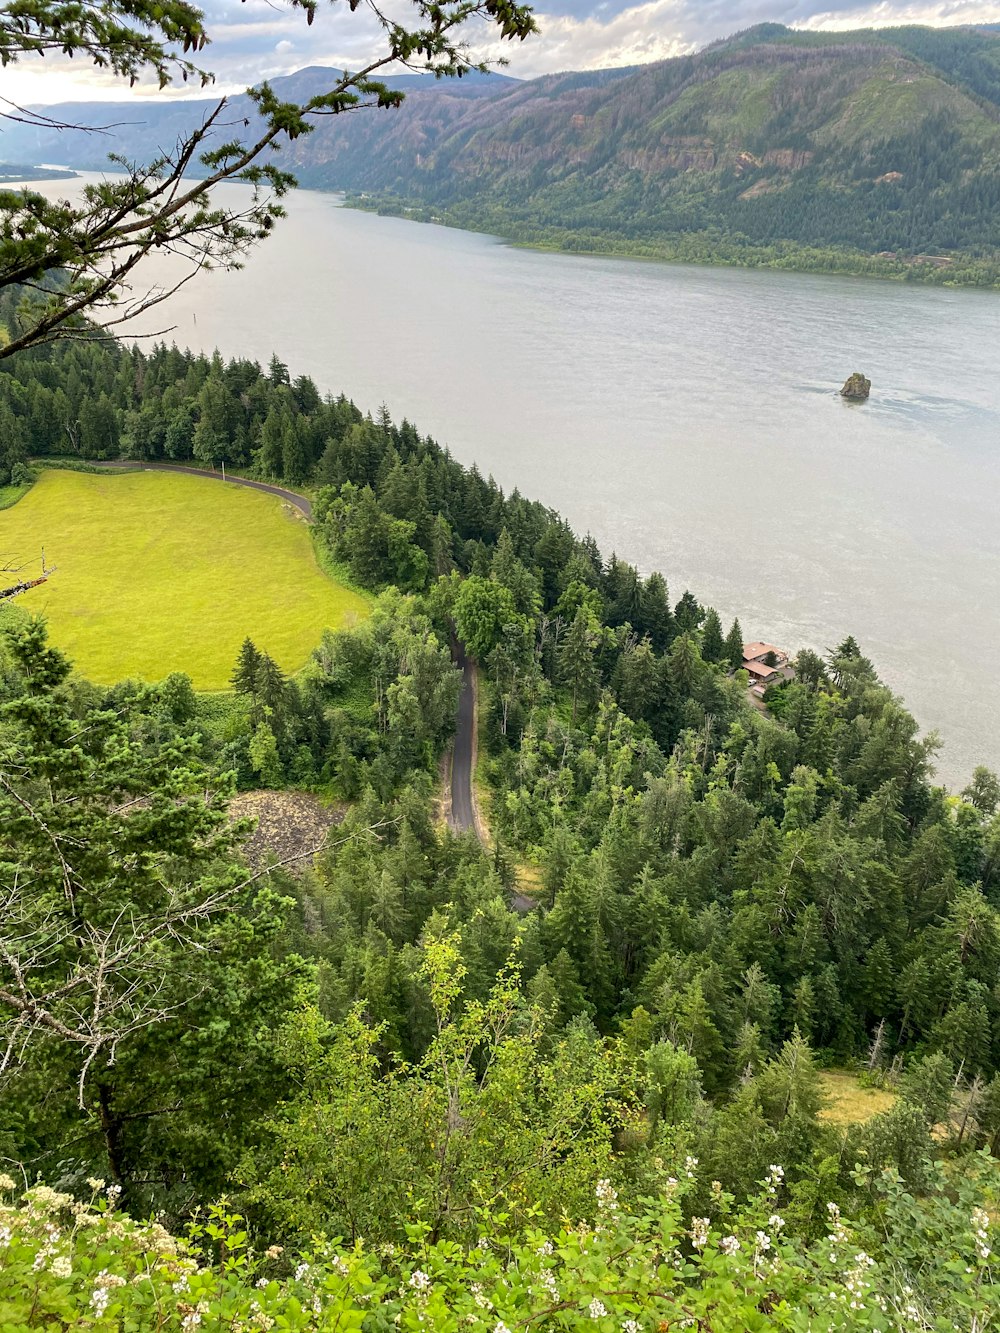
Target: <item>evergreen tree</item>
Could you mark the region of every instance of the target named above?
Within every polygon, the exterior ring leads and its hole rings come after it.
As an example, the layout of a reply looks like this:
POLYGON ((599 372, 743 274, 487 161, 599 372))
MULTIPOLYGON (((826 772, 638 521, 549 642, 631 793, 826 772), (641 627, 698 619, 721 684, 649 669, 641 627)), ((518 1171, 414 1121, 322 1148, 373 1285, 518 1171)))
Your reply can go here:
POLYGON ((738 619, 734 619, 732 626, 725 640, 724 647, 724 657, 732 671, 739 670, 744 659, 743 654, 743 636, 741 627, 738 619))
POLYGON ((257 687, 258 673, 262 659, 262 655, 248 636, 244 639, 234 670, 230 679, 234 689, 239 693, 246 694, 256 694, 257 687))
POLYGON ((682 633, 692 633, 697 630, 705 616, 704 611, 690 591, 684 591, 674 610, 674 619, 678 631, 682 633))
POLYGON ((722 662, 726 656, 725 646, 720 619, 714 608, 709 608, 706 615, 701 634, 701 651, 703 659, 707 662, 714 663, 722 662))
POLYGON ((557 652, 560 678, 572 692, 572 724, 576 724, 578 708, 582 702, 585 706, 592 700, 597 681, 597 673, 594 656, 597 639, 597 633, 588 610, 582 606, 560 641, 557 652))

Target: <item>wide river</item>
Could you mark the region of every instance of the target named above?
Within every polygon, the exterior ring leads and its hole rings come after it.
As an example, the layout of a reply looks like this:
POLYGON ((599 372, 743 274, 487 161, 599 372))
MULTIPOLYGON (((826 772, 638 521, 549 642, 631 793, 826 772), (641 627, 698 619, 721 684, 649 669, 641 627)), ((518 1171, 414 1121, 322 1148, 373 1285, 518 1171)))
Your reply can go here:
POLYGON ((288 218, 242 272, 203 274, 146 322, 151 329, 172 322, 177 343, 266 361, 275 349, 290 368, 374 411, 382 403, 503 484, 545 502, 645 572, 662 569, 675 599, 687 586, 728 620, 738 614, 746 637, 825 650, 852 632, 925 729, 938 728, 945 742, 937 771, 952 787, 962 786, 977 761, 1000 767, 1000 616, 1000 295, 805 275, 676 266, 522 251, 489 237, 346 211, 333 196, 301 191, 291 201, 288 218), (851 406, 836 393, 848 373, 858 369, 874 382, 869 403, 851 406))

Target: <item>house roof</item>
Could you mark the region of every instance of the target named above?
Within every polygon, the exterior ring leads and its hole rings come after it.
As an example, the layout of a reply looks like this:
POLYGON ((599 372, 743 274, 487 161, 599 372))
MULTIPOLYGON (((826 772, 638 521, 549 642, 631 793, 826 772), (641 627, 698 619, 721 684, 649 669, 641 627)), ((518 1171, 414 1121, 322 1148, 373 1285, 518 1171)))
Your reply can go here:
POLYGON ((779 656, 784 656, 781 650, 770 644, 759 642, 752 642, 743 645, 743 653, 744 659, 751 659, 760 657, 770 652, 774 653, 779 656))
POLYGON ((776 668, 770 667, 763 664, 752 661, 745 661, 742 668, 751 674, 766 678, 776 673, 776 668))

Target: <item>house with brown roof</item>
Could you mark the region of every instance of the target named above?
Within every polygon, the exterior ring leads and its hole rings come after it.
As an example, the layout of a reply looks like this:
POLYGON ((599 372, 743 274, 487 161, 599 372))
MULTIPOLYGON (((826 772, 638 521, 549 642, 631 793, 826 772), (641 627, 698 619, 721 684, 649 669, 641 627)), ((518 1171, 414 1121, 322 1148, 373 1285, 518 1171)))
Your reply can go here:
POLYGON ((780 678, 781 674, 779 669, 754 660, 748 661, 744 659, 743 668, 751 678, 751 683, 764 685, 772 683, 780 678))
POLYGON ((771 644, 760 642, 752 642, 743 644, 744 669, 750 662, 763 663, 765 658, 772 657, 774 667, 782 667, 787 665, 788 657, 785 652, 771 644))
POLYGON ((743 656, 742 669, 746 671, 750 679, 750 692, 758 698, 762 698, 765 690, 768 686, 781 680, 791 678, 794 674, 789 662, 788 654, 773 644, 756 641, 743 644, 743 656))

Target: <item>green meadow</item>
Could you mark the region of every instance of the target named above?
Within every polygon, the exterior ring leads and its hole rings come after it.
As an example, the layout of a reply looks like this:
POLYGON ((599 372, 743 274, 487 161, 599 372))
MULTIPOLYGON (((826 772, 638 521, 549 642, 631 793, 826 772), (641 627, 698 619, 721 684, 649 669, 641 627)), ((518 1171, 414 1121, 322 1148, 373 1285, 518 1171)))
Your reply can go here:
POLYGON ((17 599, 17 606, 46 617, 52 641, 70 655, 81 674, 104 685, 129 676, 158 681, 171 671, 187 672, 198 690, 226 690, 239 647, 248 634, 289 673, 301 668, 325 627, 348 626, 368 614, 365 598, 327 576, 318 566, 306 522, 277 496, 186 475, 148 471, 110 475, 48 470, 19 502, 0 512, 0 562, 24 563, 28 576, 38 570, 43 546, 47 564, 58 568, 49 582, 17 599))

